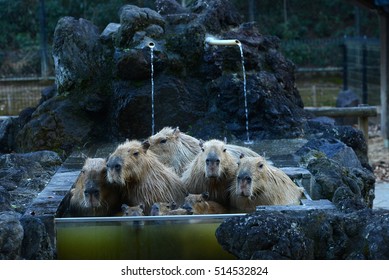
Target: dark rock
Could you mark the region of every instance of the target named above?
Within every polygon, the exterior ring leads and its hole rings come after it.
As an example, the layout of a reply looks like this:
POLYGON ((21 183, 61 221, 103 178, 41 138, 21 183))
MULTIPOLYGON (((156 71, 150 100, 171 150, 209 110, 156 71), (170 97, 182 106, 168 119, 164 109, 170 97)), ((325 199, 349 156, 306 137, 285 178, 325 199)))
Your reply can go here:
MULTIPOLYGON (((144 138, 151 134, 151 91, 149 87, 136 88, 127 83, 121 82, 114 85, 116 89, 112 109, 114 122, 112 124, 114 131, 113 135, 120 138, 127 138, 131 135, 136 135, 140 138, 144 138)), ((191 84, 187 84, 183 81, 176 78, 168 77, 161 77, 156 79, 155 96, 155 131, 157 131, 165 126, 169 126, 173 123, 178 124, 185 130, 193 123, 196 118, 196 110, 201 110, 201 106, 191 103, 198 98, 190 94, 190 90, 201 90, 195 88, 197 82, 193 80, 191 84), (167 110, 170 113, 166 114, 167 110)))
POLYGON ((162 15, 182 14, 188 12, 188 9, 185 8, 175 0, 156 0, 155 3, 158 13, 162 15))
POLYGON ((309 154, 310 151, 315 150, 324 153, 328 158, 333 160, 337 162, 341 165, 345 167, 352 168, 362 168, 361 164, 353 149, 352 149, 339 140, 335 139, 321 138, 323 139, 312 139, 303 147, 296 153, 305 155, 309 154))
POLYGON ((120 26, 116 35, 115 43, 118 47, 123 48, 129 47, 132 43, 132 39, 136 32, 143 30, 151 25, 158 25, 162 27, 165 27, 165 22, 162 16, 155 11, 148 8, 140 8, 136 6, 132 5, 124 5, 120 10, 120 26))
POLYGON ((93 134, 94 126, 93 115, 88 115, 85 109, 81 107, 82 103, 75 104, 75 100, 69 98, 64 100, 60 95, 49 100, 40 106, 34 113, 32 119, 19 132, 17 136, 17 143, 20 151, 49 150, 61 150, 65 152, 70 152, 77 144, 81 145, 87 141, 88 137, 93 134))
POLYGON ((0 259, 5 260, 9 260, 20 259, 21 249, 23 239, 24 231, 22 226, 19 220, 21 214, 11 211, 7 211, 5 212, 0 212, 0 259))
POLYGON ((0 179, 2 188, 6 190, 11 197, 11 200, 5 199, 9 196, 4 195, 5 201, 5 206, 10 203, 15 211, 23 213, 31 200, 36 197, 39 192, 44 188, 62 162, 61 158, 54 152, 48 151, 40 151, 36 152, 23 154, 5 154, 0 156, 0 179))
POLYGON ((40 105, 41 104, 46 101, 55 96, 58 94, 56 85, 54 83, 54 85, 44 88, 41 92, 42 97, 40 101, 40 105))
POLYGON ((54 34, 53 51, 53 55, 55 66, 56 83, 59 94, 63 94, 75 87, 85 86, 85 83, 90 83, 102 78, 102 70, 106 65, 104 60, 102 47, 99 39, 100 35, 97 27, 87 20, 81 18, 77 20, 71 17, 63 17, 58 22, 54 34))
POLYGON ((10 211, 13 210, 11 204, 11 197, 8 191, 2 185, 2 183, 0 183, 0 212, 6 211, 10 211))
POLYGON ((14 142, 14 133, 16 120, 14 118, 10 117, 0 121, 0 153, 5 153, 10 152, 13 150, 14 142))
POLYGON ((31 260, 50 260, 54 258, 54 251, 51 246, 50 239, 46 231, 44 223, 38 218, 30 216, 24 216, 20 221, 22 225, 24 230, 24 234, 23 238, 21 255, 24 259, 31 260))
POLYGON ((261 211, 241 217, 227 218, 219 227, 216 232, 216 237, 223 248, 240 259, 253 259, 257 258, 266 259, 389 259, 388 245, 386 241, 389 236, 389 212, 374 211, 364 208, 360 210, 348 212, 334 210, 330 211, 315 210, 303 211, 261 211))

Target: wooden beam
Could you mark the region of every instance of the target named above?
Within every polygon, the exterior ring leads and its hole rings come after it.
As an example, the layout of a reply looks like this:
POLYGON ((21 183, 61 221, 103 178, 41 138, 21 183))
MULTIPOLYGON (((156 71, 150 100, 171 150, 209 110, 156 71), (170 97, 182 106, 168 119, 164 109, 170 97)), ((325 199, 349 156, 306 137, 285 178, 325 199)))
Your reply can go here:
POLYGON ((380 73, 380 86, 381 108, 381 133, 384 140, 384 144, 385 148, 389 148, 389 93, 388 95, 389 88, 389 47, 389 19, 388 14, 380 14, 380 53, 381 57, 380 73))
POLYGON ((306 107, 305 110, 310 112, 316 116, 339 117, 358 117, 358 125, 359 129, 363 132, 366 142, 368 141, 368 118, 370 117, 377 116, 377 111, 378 111, 376 106, 362 106, 360 107, 321 107, 317 108, 311 107, 306 107))
POLYGON ((317 107, 319 108, 311 107, 305 107, 305 110, 310 112, 316 116, 340 117, 370 117, 377 116, 377 107, 375 106, 362 106, 360 107, 317 107))

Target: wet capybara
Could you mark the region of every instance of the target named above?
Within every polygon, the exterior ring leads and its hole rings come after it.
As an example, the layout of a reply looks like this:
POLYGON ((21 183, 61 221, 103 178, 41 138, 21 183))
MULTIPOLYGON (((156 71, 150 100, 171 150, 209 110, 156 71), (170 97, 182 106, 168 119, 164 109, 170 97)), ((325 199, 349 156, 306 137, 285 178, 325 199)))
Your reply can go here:
POLYGON ((185 215, 189 214, 188 211, 182 208, 177 208, 177 204, 174 202, 157 202, 152 205, 150 213, 150 216, 154 216, 173 215, 185 215))
POLYGON ((227 147, 224 142, 214 139, 200 144, 202 150, 189 165, 181 177, 184 186, 189 193, 195 193, 209 192, 209 199, 220 203, 225 207, 229 207, 229 196, 228 191, 229 189, 235 181, 236 172, 238 167, 236 159, 231 154, 227 152, 227 147))
POLYGON ((200 194, 190 194, 189 192, 185 198, 185 201, 182 207, 182 208, 187 210, 189 213, 196 214, 222 214, 227 212, 225 208, 220 204, 214 201, 208 200, 209 196, 209 192, 204 192, 200 194))
MULTIPOLYGON (((181 176, 191 161, 201 152, 200 142, 201 141, 193 137, 180 131, 178 127, 174 128, 170 127, 165 127, 154 135, 149 137, 147 141, 151 144, 149 149, 155 153, 160 161, 166 165, 173 168, 176 173, 181 176)), ((241 154, 247 156, 259 156, 257 153, 248 148, 236 145, 227 144, 227 150, 238 160, 241 154)))
POLYGON ((267 161, 262 157, 243 157, 240 161, 238 170, 237 171, 235 187, 234 185, 231 189, 231 205, 235 208, 245 211, 255 211, 256 205, 282 205, 299 204, 303 193, 303 188, 298 187, 283 171, 267 163, 267 161))
POLYGON ((149 146, 147 142, 142 143, 136 140, 126 140, 124 143, 119 145, 116 149, 109 157, 107 163, 107 177, 109 182, 116 183, 122 186, 125 192, 128 205, 136 205, 140 203, 144 203, 146 213, 150 213, 151 205, 157 201, 175 201, 182 203, 185 196, 185 191, 178 175, 172 170, 160 162, 152 151, 147 150, 149 146))
POLYGON ((106 179, 106 160, 102 158, 87 158, 84 164, 80 174, 75 184, 75 186, 71 191, 71 196, 70 200, 69 211, 72 216, 110 216, 115 214, 120 211, 121 203, 121 194, 119 186, 109 183, 106 179))
POLYGON ((199 144, 199 140, 191 136, 181 132, 178 127, 174 128, 169 127, 165 127, 157 133, 149 137, 147 141, 151 144, 149 149, 155 153, 160 161, 164 164, 168 166, 173 168, 176 173, 180 176, 183 172, 185 168, 194 158, 201 150, 199 144))
POLYGON ((134 206, 129 206, 126 204, 122 204, 121 208, 123 217, 124 216, 144 216, 144 206, 141 202, 141 204, 134 206))

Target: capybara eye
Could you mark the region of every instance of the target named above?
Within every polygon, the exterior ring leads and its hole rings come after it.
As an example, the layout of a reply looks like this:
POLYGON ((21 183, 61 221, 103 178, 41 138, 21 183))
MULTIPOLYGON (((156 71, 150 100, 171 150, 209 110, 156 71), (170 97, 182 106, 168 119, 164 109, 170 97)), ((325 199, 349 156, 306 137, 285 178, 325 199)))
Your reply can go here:
POLYGON ((226 152, 226 148, 225 149, 224 147, 223 152, 226 152))
POLYGON ((160 143, 163 144, 167 142, 167 139, 164 139, 160 140, 160 143))
POLYGON ((202 152, 204 152, 204 148, 201 148, 202 152))
POLYGON ((259 164, 259 168, 263 168, 263 164, 261 164, 263 163, 259 164))
POLYGON ((134 152, 133 154, 134 156, 138 156, 139 154, 139 152, 134 152))

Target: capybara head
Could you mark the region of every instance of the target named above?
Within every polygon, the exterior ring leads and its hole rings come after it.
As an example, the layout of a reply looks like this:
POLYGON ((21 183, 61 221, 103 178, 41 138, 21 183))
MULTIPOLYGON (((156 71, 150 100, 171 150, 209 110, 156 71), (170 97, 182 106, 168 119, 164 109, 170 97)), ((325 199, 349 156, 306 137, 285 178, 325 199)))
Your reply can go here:
POLYGON ((152 205, 150 213, 150 216, 155 216, 166 215, 168 212, 177 208, 177 204, 173 201, 174 202, 157 202, 152 205))
POLYGON ((126 204, 122 204, 121 209, 124 217, 125 216, 144 216, 144 206, 145 205, 141 204, 135 206, 131 206, 131 207, 126 204))
POLYGON ((150 145, 146 142, 142 143, 136 140, 131 141, 127 140, 124 143, 119 145, 114 152, 109 157, 107 161, 107 177, 110 182, 114 182, 120 185, 125 185, 127 181, 139 181, 147 170, 149 169, 149 167, 145 168, 148 162, 146 153, 150 145))
POLYGON ((98 211, 94 214, 99 215, 109 214, 110 208, 114 209, 119 201, 119 194, 115 188, 110 185, 106 180, 106 161, 102 158, 87 158, 81 171, 80 175, 76 181, 75 188, 71 190, 70 206, 77 209, 87 215, 92 215, 92 212, 88 214, 88 210, 95 211, 98 211))
MULTIPOLYGON (((237 177, 236 194, 240 196, 248 197, 249 198, 253 198, 255 194, 254 193, 253 186, 252 182, 254 181, 258 184, 263 184, 264 186, 266 180, 270 180, 273 178, 268 178, 269 172, 269 168, 267 163, 265 159, 261 157, 242 157, 240 161, 237 173, 237 177)), ((261 187, 256 189, 262 189, 261 187)))
POLYGON ((149 137, 147 141, 150 145, 149 149, 157 155, 159 161, 168 166, 173 168, 177 174, 181 175, 185 168, 194 158, 200 151, 199 142, 196 138, 190 136, 180 131, 178 127, 174 128, 169 127, 165 127, 157 133, 149 137))
POLYGON ((226 153, 227 149, 226 150, 226 145, 224 142, 217 140, 211 140, 204 143, 200 141, 200 146, 202 151, 201 154, 201 159, 204 164, 204 170, 206 178, 219 178, 223 171, 223 166, 226 166, 224 161, 227 161, 227 158, 232 156, 226 153))
POLYGON ((190 213, 207 213, 208 211, 209 206, 207 202, 207 201, 209 197, 209 193, 208 192, 204 192, 200 194, 192 194, 188 193, 186 197, 183 206, 181 207, 185 209, 190 213))

